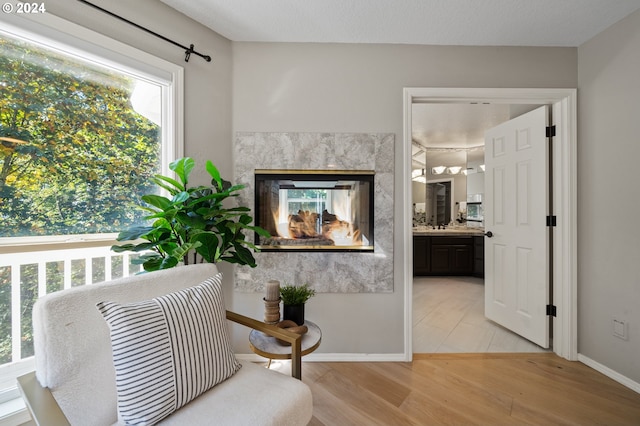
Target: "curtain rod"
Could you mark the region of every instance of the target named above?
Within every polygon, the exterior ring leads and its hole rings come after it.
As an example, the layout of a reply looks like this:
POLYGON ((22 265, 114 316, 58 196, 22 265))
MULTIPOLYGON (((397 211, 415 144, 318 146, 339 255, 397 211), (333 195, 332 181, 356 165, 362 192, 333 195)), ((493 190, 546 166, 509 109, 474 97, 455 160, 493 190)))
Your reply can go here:
POLYGON ((185 50, 185 62, 188 62, 191 54, 194 54, 201 57, 208 62, 212 61, 210 55, 204 55, 194 50, 194 43, 187 47, 177 42, 146 28, 127 19, 96 5, 85 0, 77 0, 100 11, 123 21, 157 37, 172 44, 185 50))

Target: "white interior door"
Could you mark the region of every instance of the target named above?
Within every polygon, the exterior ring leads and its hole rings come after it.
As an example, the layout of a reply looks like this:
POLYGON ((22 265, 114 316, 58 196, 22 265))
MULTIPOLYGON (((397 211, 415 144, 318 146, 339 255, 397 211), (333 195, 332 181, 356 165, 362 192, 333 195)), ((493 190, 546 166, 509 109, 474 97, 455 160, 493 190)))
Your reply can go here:
POLYGON ((547 252, 548 236, 546 227, 548 176, 548 153, 546 131, 548 120, 548 107, 544 106, 488 130, 485 134, 485 232, 492 233, 491 237, 485 235, 485 317, 545 348, 549 347, 549 318, 546 313, 549 296, 549 264, 547 252))

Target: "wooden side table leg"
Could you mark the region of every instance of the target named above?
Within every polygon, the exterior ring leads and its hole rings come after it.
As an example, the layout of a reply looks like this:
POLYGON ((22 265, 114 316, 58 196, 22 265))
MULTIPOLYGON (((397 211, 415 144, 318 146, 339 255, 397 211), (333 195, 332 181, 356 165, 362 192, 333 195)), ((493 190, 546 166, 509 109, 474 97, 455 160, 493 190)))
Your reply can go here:
POLYGON ((292 366, 291 364, 292 372, 292 376, 300 380, 301 380, 301 359, 302 355, 301 346, 301 339, 297 339, 292 345, 292 351, 291 358, 292 366))
POLYGON ((272 360, 271 358, 268 358, 268 362, 266 368, 269 369, 271 364, 272 360))

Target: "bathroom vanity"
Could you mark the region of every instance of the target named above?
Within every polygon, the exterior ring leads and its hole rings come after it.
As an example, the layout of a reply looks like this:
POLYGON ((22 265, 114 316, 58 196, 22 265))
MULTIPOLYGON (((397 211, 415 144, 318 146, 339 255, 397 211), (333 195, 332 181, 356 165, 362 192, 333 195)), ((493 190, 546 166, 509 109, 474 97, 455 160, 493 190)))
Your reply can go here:
POLYGON ((451 275, 484 277, 484 238, 482 229, 455 228, 439 229, 433 229, 429 227, 418 227, 413 229, 413 270, 414 276, 442 276, 451 275))

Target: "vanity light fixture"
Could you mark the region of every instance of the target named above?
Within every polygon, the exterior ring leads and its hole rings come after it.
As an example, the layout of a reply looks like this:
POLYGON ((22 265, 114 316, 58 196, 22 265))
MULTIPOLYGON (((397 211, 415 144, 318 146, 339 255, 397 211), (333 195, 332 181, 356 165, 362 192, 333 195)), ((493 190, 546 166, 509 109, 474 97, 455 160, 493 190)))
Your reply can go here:
POLYGON ((485 164, 482 164, 479 166, 482 171, 484 172, 485 170, 485 164))
POLYGON ((425 170, 426 169, 416 169, 412 171, 412 180, 417 182, 426 183, 425 170))
POLYGON ((443 173, 446 169, 446 166, 436 166, 431 169, 431 173, 435 175, 439 175, 443 173))
POLYGON ((453 175, 458 174, 462 168, 459 166, 452 166, 454 167, 450 167, 447 169, 447 173, 453 175))

